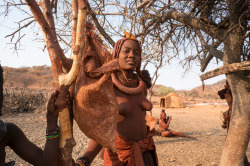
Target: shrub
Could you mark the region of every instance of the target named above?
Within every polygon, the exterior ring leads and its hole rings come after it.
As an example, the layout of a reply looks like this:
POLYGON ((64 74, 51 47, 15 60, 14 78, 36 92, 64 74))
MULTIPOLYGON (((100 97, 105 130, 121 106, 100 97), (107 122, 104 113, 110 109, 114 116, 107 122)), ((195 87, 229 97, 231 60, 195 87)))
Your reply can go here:
POLYGON ((176 92, 176 90, 175 89, 171 87, 162 86, 160 87, 156 90, 156 93, 159 95, 167 95, 171 92, 177 93, 176 92))

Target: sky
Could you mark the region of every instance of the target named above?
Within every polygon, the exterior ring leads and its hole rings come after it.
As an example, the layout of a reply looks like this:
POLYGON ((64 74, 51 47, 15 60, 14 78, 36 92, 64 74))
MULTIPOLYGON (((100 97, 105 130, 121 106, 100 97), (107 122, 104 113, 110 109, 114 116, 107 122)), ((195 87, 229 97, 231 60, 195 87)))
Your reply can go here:
MULTIPOLYGON (((28 67, 45 65, 49 66, 51 65, 47 50, 43 51, 42 49, 44 44, 42 42, 34 41, 34 37, 38 33, 31 30, 25 29, 23 30, 27 32, 25 36, 22 40, 21 50, 18 51, 18 55, 14 53, 12 47, 14 46, 11 44, 9 44, 11 38, 5 38, 5 36, 10 34, 14 32, 17 24, 13 23, 21 19, 16 15, 19 14, 15 12, 11 14, 7 20, 2 15, 0 18, 0 39, 1 43, 0 48, 0 62, 2 66, 15 67, 15 68, 22 67, 28 67)), ((185 71, 178 62, 173 60, 170 64, 168 64, 161 69, 159 73, 160 75, 155 84, 165 85, 163 86, 171 87, 177 90, 185 89, 186 90, 190 90, 198 86, 203 85, 199 77, 202 73, 200 72, 200 68, 198 64, 194 64, 190 70, 185 73, 185 71)), ((213 84, 225 78, 224 74, 207 80, 205 80, 205 85, 213 84)), ((207 71, 215 69, 222 66, 222 62, 217 65, 214 61, 208 67, 207 71)), ((150 67, 147 68, 152 76, 154 69, 150 67)))

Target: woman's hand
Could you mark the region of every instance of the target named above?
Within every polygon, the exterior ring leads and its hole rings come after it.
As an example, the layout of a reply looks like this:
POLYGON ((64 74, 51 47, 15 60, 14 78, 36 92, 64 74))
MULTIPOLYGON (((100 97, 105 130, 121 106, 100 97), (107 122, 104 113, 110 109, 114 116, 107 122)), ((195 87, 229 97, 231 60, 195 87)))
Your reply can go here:
POLYGON ((61 108, 69 107, 71 103, 70 96, 69 92, 57 91, 55 90, 51 95, 51 96, 48 102, 47 109, 47 123, 48 127, 51 126, 56 127, 57 124, 58 114, 61 108))
POLYGON ((51 95, 47 105, 47 116, 50 115, 58 116, 58 112, 56 108, 55 104, 57 97, 58 91, 55 90, 51 95))
POLYGON ((58 91, 54 91, 51 95, 47 105, 47 128, 50 128, 55 129, 57 126, 58 113, 58 109, 56 108, 55 103, 57 99, 58 91))

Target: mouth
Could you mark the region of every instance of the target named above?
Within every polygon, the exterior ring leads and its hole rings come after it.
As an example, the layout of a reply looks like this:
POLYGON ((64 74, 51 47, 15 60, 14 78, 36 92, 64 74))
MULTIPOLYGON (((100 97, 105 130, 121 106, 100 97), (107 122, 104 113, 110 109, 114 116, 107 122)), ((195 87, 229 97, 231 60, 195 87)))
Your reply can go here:
POLYGON ((127 61, 127 64, 132 65, 136 64, 135 63, 134 61, 127 61))

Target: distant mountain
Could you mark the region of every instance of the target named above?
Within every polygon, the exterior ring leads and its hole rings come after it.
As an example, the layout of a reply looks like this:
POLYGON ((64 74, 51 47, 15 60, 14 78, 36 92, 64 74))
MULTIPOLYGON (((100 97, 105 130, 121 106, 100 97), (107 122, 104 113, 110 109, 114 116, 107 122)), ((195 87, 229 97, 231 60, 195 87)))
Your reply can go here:
MULTIPOLYGON (((4 75, 4 81, 5 79, 4 87, 17 87, 21 88, 24 87, 38 89, 52 89, 54 88, 53 83, 53 78, 51 68, 50 66, 36 66, 32 67, 23 67, 19 68, 3 67, 4 75)), ((203 92, 202 87, 203 86, 200 86, 188 91, 184 90, 178 90, 177 93, 183 97, 192 97, 209 98, 218 99, 219 97, 217 94, 218 91, 224 88, 225 80, 226 79, 217 82, 217 83, 209 85, 205 85, 205 88, 203 92)), ((154 93, 154 95, 158 95, 157 93, 157 89, 158 89, 164 85, 155 85, 153 89, 154 93)))
POLYGON ((224 89, 224 84, 225 86, 226 79, 222 79, 224 80, 221 80, 216 83, 209 85, 204 85, 204 91, 202 86, 199 86, 189 91, 191 92, 196 91, 202 96, 206 96, 207 94, 207 96, 211 94, 213 97, 214 93, 217 97, 218 96, 217 94, 219 90, 224 89))
POLYGON ((51 68, 50 66, 36 66, 32 67, 25 67, 17 68, 7 67, 3 67, 4 83, 4 87, 13 87, 22 88, 24 87, 38 89, 52 89, 53 87, 53 78, 51 68))
MULTIPOLYGON (((209 85, 205 85, 204 88, 204 92, 202 86, 199 86, 190 90, 177 90, 177 94, 178 94, 184 98, 189 97, 193 97, 198 98, 196 97, 207 99, 219 99, 218 92, 220 90, 224 88, 225 82, 226 80, 224 79, 222 80, 221 80, 216 83, 209 85)), ((158 95, 157 93, 157 89, 158 89, 164 85, 155 85, 153 89, 154 93, 155 91, 154 95, 158 95)))
MULTIPOLYGON (((226 81, 226 79, 222 79, 224 80, 221 80, 216 83, 208 85, 205 84, 204 91, 208 91, 209 89, 209 91, 213 90, 217 90, 218 92, 219 89, 223 89, 226 81)), ((192 90, 196 90, 201 91, 199 90, 203 91, 203 90, 202 86, 198 86, 198 87, 192 89, 191 92, 192 90)))

